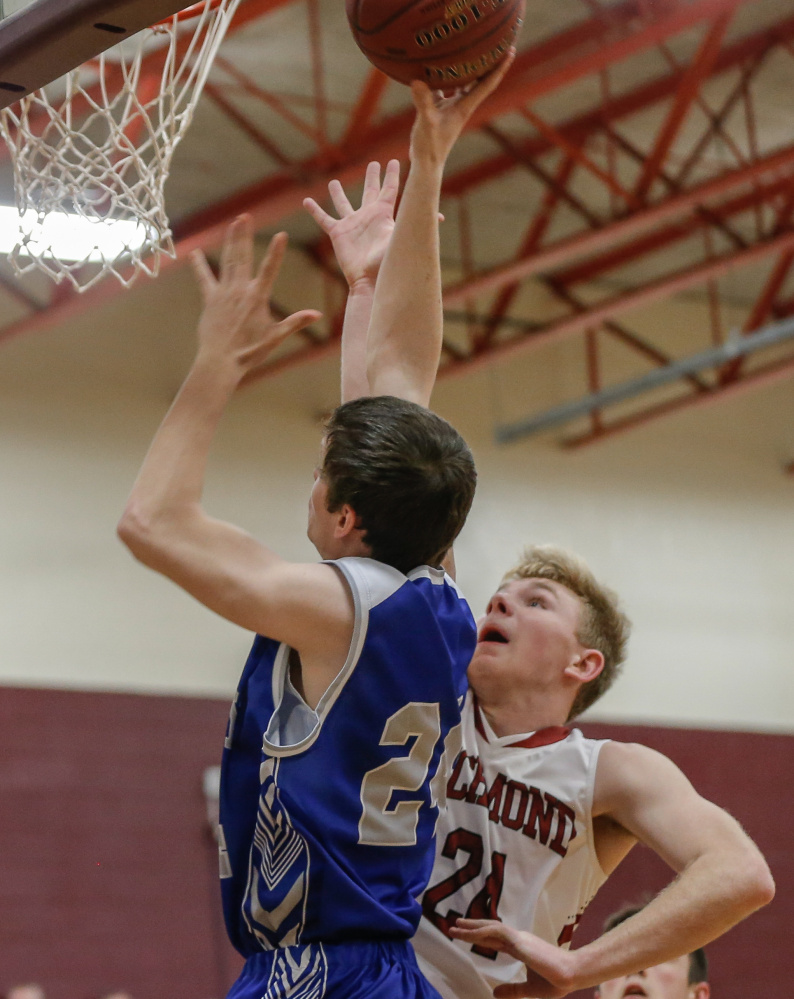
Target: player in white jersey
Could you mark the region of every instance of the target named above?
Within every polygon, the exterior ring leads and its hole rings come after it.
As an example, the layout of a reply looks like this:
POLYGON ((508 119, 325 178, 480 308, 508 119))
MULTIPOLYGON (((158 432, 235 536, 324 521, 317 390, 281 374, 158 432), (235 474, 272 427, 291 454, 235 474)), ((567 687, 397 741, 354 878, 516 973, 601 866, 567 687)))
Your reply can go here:
POLYGON ((470 690, 463 714, 463 749, 454 766, 447 788, 447 809, 437 825, 436 856, 430 882, 423 900, 423 916, 414 943, 421 969, 443 996, 489 999, 496 985, 524 978, 524 964, 504 952, 465 945, 449 936, 458 918, 505 919, 508 923, 527 927, 542 938, 567 947, 584 910, 606 878, 595 849, 592 810, 597 761, 604 742, 586 739, 579 730, 556 725, 523 737, 496 735, 470 690))
MULTIPOLYGON (((507 577, 489 605, 468 674, 472 692, 464 712, 464 748, 449 786, 449 809, 437 826, 437 856, 420 937, 414 939, 429 977, 447 999, 485 999, 496 984, 498 996, 557 997, 692 951, 713 939, 772 898, 775 888, 763 857, 733 819, 715 805, 701 798, 673 762, 645 747, 611 742, 596 746, 576 735, 550 744, 542 754, 537 734, 564 726, 605 690, 622 658, 622 639, 613 632, 619 612, 595 613, 608 595, 574 559, 572 574, 538 566, 533 552, 527 565, 507 577), (584 948, 567 951, 574 925, 597 888, 638 840, 658 852, 678 877, 640 913, 584 948), (574 770, 562 776, 553 760, 563 750, 574 770), (452 925, 460 917, 470 917, 461 929, 452 925), (475 698, 482 730, 476 730, 475 698), (498 919, 522 927, 514 931, 498 919)), ((311 200, 304 203, 330 237, 351 290, 343 346, 343 389, 346 399, 369 392, 364 360, 373 361, 373 336, 398 371, 411 359, 417 332, 441 322, 437 221, 441 183, 407 186, 396 233, 390 241, 398 165, 391 162, 381 187, 379 165, 370 164, 361 208, 355 211, 337 181, 329 189, 340 219, 334 219, 311 200), (379 297, 369 317, 375 278, 379 297)), ((412 172, 422 160, 442 166, 459 131, 449 126, 456 104, 414 84, 417 120, 412 137, 412 172)), ((434 372, 427 371, 423 404, 429 401, 434 372)))

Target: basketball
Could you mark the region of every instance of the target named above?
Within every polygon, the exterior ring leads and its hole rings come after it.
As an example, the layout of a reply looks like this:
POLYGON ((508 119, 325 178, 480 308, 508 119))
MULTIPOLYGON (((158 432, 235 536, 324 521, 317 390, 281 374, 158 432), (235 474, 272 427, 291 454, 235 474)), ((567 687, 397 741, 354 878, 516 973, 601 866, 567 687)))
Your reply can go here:
POLYGON ((520 28, 526 0, 359 0, 346 0, 347 15, 356 42, 369 61, 392 79, 408 85, 415 79, 423 80, 434 89, 452 91, 473 82, 491 71, 501 62, 513 43, 520 28))

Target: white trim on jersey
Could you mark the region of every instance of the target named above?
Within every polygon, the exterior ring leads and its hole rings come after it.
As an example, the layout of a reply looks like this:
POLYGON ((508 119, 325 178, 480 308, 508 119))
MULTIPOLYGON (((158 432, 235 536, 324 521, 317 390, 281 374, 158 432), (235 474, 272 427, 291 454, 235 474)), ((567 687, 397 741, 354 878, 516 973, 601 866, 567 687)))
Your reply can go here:
POLYGON ((444 585, 445 583, 452 588, 459 598, 466 599, 457 585, 455 580, 442 569, 429 566, 420 566, 408 573, 407 578, 411 580, 422 578, 426 578, 430 580, 433 585, 444 585))
POLYGON ((296 755, 306 751, 318 737, 323 723, 358 663, 367 635, 370 610, 389 598, 405 584, 407 578, 395 568, 371 559, 351 557, 325 563, 338 570, 348 585, 354 602, 354 629, 346 661, 320 699, 316 709, 311 709, 295 689, 289 678, 290 647, 283 643, 279 647, 273 666, 272 691, 275 709, 263 738, 263 749, 269 756, 282 757, 296 755), (288 706, 293 716, 291 725, 285 725, 283 716, 288 706), (294 741, 289 741, 290 735, 296 732, 306 732, 294 741))

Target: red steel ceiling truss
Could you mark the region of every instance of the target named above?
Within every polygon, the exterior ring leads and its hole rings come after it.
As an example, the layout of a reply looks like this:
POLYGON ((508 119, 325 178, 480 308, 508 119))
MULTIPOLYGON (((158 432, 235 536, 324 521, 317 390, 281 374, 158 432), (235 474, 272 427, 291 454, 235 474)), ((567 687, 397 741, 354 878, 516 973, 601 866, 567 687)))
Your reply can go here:
MULTIPOLYGON (((582 22, 520 53, 500 90, 480 110, 471 125, 490 139, 491 154, 446 177, 443 209, 457 220, 459 247, 446 253, 460 262, 461 279, 445 289, 445 303, 455 329, 445 344, 441 375, 450 377, 569 337, 582 343, 582 392, 597 392, 610 377, 604 344, 631 352, 639 366, 670 364, 669 349, 626 324, 633 311, 697 288, 708 300, 711 329, 692 331, 691 353, 724 339, 719 279, 755 266, 744 285, 758 285, 742 328, 747 334, 771 320, 794 313, 793 287, 786 288, 794 265, 794 145, 766 144, 758 128, 759 82, 771 58, 794 60, 794 17, 740 36, 730 33, 738 9, 754 0, 622 0, 608 5, 582 0, 582 22), (514 257, 477 270, 477 230, 469 222, 470 201, 484 185, 517 170, 535 191, 514 257), (544 111, 542 101, 589 77, 596 79, 601 102, 566 119, 544 111), (541 325, 513 313, 525 285, 539 286, 560 305, 560 317, 541 325), (663 69, 619 90, 612 75, 623 60, 654 53, 638 63, 663 69), (639 144, 630 126, 634 115, 657 123, 639 144), (527 126, 523 137, 499 119, 516 112, 527 126), (550 236, 564 215, 568 236, 550 236), (686 252, 686 267, 672 263, 677 252, 686 252), (688 56, 680 57, 682 39, 689 39, 688 56)), ((206 91, 208 99, 261 150, 267 171, 257 183, 173 226, 180 261, 193 247, 214 251, 230 218, 249 211, 260 228, 272 228, 297 211, 306 195, 322 199, 332 176, 347 184, 360 181, 369 159, 405 158, 412 117, 411 107, 384 117, 380 106, 388 81, 376 70, 368 72, 356 100, 342 108, 327 97, 328 55, 324 47, 319 0, 244 0, 232 32, 289 5, 304 9, 306 49, 311 53, 312 98, 287 97, 254 81, 221 53, 206 91), (312 154, 296 161, 284 137, 290 130, 311 144, 312 154), (279 118, 280 127, 264 129, 251 109, 261 105, 279 118)), ((591 443, 683 407, 700 405, 794 374, 794 356, 780 357, 769 363, 736 359, 709 375, 686 375, 678 396, 612 420, 599 412, 571 444, 591 443)), ((0 329, 0 341, 69 320, 123 292, 109 281, 81 297, 64 287, 42 303, 22 285, 0 275, 0 295, 12 298, 27 314, 0 329)), ((345 288, 325 243, 301 247, 307 264, 321 271, 326 288, 326 325, 302 338, 262 373, 270 375, 337 350, 345 288)), ((157 69, 144 66, 140 87, 149 89, 157 69)))

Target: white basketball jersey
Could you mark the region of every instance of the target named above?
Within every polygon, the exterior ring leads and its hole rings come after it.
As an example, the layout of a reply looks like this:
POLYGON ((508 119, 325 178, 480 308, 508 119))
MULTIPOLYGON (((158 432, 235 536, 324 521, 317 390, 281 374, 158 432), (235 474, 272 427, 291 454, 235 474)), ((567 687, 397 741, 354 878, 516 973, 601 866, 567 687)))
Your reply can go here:
POLYGON ((434 869, 423 899, 423 917, 413 942, 422 971, 445 999, 491 999, 496 984, 525 980, 525 966, 506 954, 474 947, 444 935, 459 916, 499 919, 516 929, 528 930, 550 942, 567 947, 582 913, 606 878, 595 854, 592 821, 592 799, 598 756, 603 742, 586 739, 579 730, 556 727, 529 734, 496 738, 469 691, 463 711, 463 749, 458 756, 447 786, 447 808, 438 821, 434 869))

